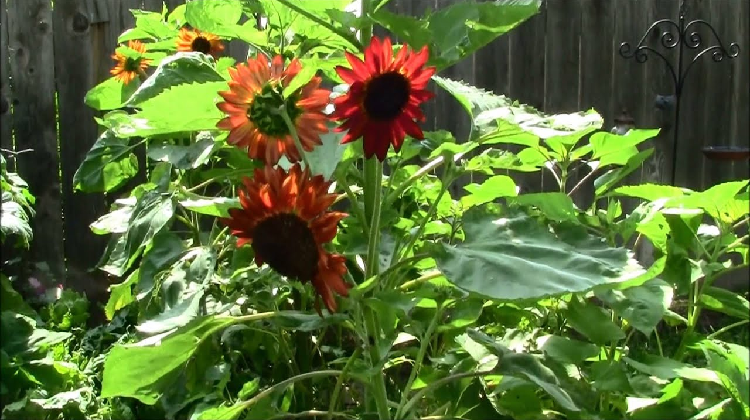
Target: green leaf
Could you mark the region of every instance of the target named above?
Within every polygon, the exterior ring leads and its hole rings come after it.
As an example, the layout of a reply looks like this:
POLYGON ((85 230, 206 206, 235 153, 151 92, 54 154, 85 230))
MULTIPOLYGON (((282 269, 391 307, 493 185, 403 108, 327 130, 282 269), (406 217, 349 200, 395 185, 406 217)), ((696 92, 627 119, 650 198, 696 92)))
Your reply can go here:
POLYGON ((458 245, 439 244, 430 249, 439 269, 451 283, 462 289, 500 300, 533 299, 548 296, 588 290, 599 285, 621 282, 637 277, 644 271, 625 248, 609 248, 601 238, 592 237, 581 228, 573 227, 562 229, 554 233, 529 216, 517 215, 501 217, 482 208, 475 208, 465 212, 463 224, 466 240, 458 245))
POLYGON ((491 337, 474 330, 468 330, 468 337, 488 348, 499 360, 495 368, 499 374, 514 376, 528 380, 541 388, 546 392, 563 408, 570 411, 580 411, 566 390, 560 386, 560 382, 553 370, 543 364, 540 357, 530 354, 513 352, 503 346, 496 343, 491 337))
POLYGON ((627 186, 622 186, 615 189, 607 195, 620 196, 625 196, 646 199, 644 200, 654 201, 658 199, 664 198, 679 197, 691 192, 691 190, 679 187, 669 185, 651 184, 641 184, 643 185, 627 186))
POLYGON ((135 146, 129 145, 129 139, 119 137, 111 130, 106 130, 96 141, 75 173, 73 179, 74 190, 85 192, 109 192, 118 188, 138 173, 138 159, 132 151, 135 146))
POLYGON ((242 2, 237 0, 224 0, 220 2, 209 0, 193 0, 186 3, 185 12, 185 19, 192 27, 204 31, 220 36, 227 37, 235 37, 237 24, 243 14, 242 2))
POLYGON ((13 287, 8 277, 4 274, 0 274, 0 284, 1 288, 0 293, 0 307, 4 311, 10 311, 24 315, 33 318, 37 316, 36 312, 30 307, 23 298, 13 287))
POLYGON ((582 303, 575 297, 570 303, 565 313, 570 326, 593 342, 602 345, 617 341, 625 338, 624 332, 611 320, 611 316, 603 309, 587 301, 582 303))
POLYGON ((659 134, 660 129, 634 129, 623 135, 619 135, 606 132, 598 132, 591 136, 590 143, 593 151, 591 159, 599 161, 599 166, 602 167, 610 165, 625 165, 632 157, 638 153, 637 145, 659 134))
POLYGON ((750 210, 747 197, 737 197, 740 192, 746 189, 749 181, 733 181, 716 185, 702 192, 693 193, 686 196, 673 198, 666 202, 664 206, 671 209, 702 209, 712 217, 725 223, 734 223, 741 217, 747 214, 750 210))
POLYGON ((166 23, 164 16, 161 12, 153 12, 137 9, 131 11, 136 20, 135 28, 156 39, 161 39, 173 37, 177 35, 177 30, 166 23))
POLYGON ((599 347, 593 344, 584 342, 569 338, 555 335, 545 335, 540 337, 536 341, 537 347, 544 352, 550 357, 564 364, 577 364, 600 353, 599 347))
POLYGON ((190 195, 190 198, 187 198, 179 200, 179 204, 183 207, 191 211, 202 214, 218 217, 229 217, 228 209, 241 207, 238 198, 215 197, 213 198, 190 195))
POLYGON ((105 361, 102 381, 101 398, 126 397, 134 398, 147 405, 153 405, 173 384, 182 369, 198 348, 201 343, 222 329, 236 322, 235 318, 212 316, 195 319, 193 322, 159 340, 147 339, 139 343, 127 345, 118 344, 112 348, 105 361))
POLYGON ((161 144, 157 143, 150 144, 146 155, 152 160, 171 163, 177 169, 185 170, 198 168, 208 162, 211 155, 220 147, 209 134, 203 131, 202 135, 197 136, 195 142, 187 146, 181 146, 170 144, 167 141, 161 144))
POLYGON ((653 148, 650 148, 630 157, 623 167, 617 168, 609 171, 599 177, 594 181, 595 193, 595 197, 600 197, 613 188, 614 186, 631 173, 641 167, 641 165, 653 152, 653 148))
POLYGON ((479 172, 488 175, 493 175, 496 170, 512 170, 522 172, 534 172, 539 170, 539 166, 525 164, 518 156, 510 152, 496 149, 487 149, 480 154, 469 159, 463 168, 467 171, 479 172))
POLYGON ((84 103, 90 107, 100 111, 111 110, 123 107, 125 103, 138 88, 140 84, 139 78, 130 83, 125 84, 113 77, 107 79, 88 91, 84 99, 84 103))
POLYGON ((718 384, 722 384, 715 371, 704 368, 699 368, 667 358, 651 355, 645 355, 643 361, 638 362, 624 355, 623 360, 631 366, 641 372, 663 379, 670 379, 679 378, 703 382, 712 382, 718 384))
POLYGON ((187 83, 221 82, 225 78, 216 70, 214 61, 210 56, 197 52, 179 52, 162 60, 154 73, 147 78, 132 95, 125 105, 131 107, 135 106, 158 95, 169 88, 187 83))
POLYGON ((108 320, 112 320, 114 317, 117 311, 127 306, 135 300, 132 294, 132 286, 138 282, 140 275, 140 268, 132 272, 124 282, 110 286, 110 293, 109 298, 105 306, 105 314, 108 320))
POLYGON ((746 320, 750 319, 750 302, 742 296, 738 294, 726 289, 711 286, 702 288, 702 293, 699 302, 699 306, 742 319, 746 320))
POLYGON ((33 237, 33 231, 30 224, 29 215, 21 204, 13 200, 12 194, 7 191, 3 191, 2 196, 2 205, 0 230, 3 243, 7 235, 18 235, 20 242, 23 246, 28 248, 33 237))
POLYGON ((227 405, 223 402, 217 402, 213 404, 208 404, 202 403, 197 406, 189 420, 236 420, 248 407, 241 401, 239 401, 233 405, 227 405))
POLYGON ((596 296, 610 307, 615 310, 618 315, 627 320, 629 324, 648 337, 663 317, 667 309, 671 306, 673 295, 673 288, 667 283, 660 279, 652 279, 639 286, 621 290, 608 290, 596 291, 596 296))
POLYGON ((140 104, 142 111, 132 115, 122 114, 116 114, 105 118, 105 122, 111 124, 112 130, 116 136, 125 138, 130 137, 148 137, 163 134, 186 132, 216 130, 216 124, 225 115, 215 107, 221 99, 217 92, 228 90, 227 83, 225 82, 186 83, 166 89, 158 95, 140 104), (175 104, 179 104, 179 112, 174 111, 175 104))
POLYGON ((571 222, 578 223, 578 210, 570 197, 564 193, 556 192, 549 192, 547 193, 541 193, 523 194, 513 199, 512 201, 523 206, 531 206, 536 207, 548 218, 555 221, 564 222, 571 222))
POLYGON ((351 30, 346 24, 336 20, 332 20, 329 16, 330 12, 342 12, 352 2, 348 0, 318 0, 301 3, 297 2, 292 4, 297 5, 306 12, 334 26, 336 31, 318 23, 313 20, 274 0, 259 0, 267 18, 272 36, 288 36, 294 34, 303 39, 310 45, 318 46, 318 50, 327 56, 337 50, 358 51, 357 46, 352 44, 343 34, 352 34, 351 30))
POLYGON ((133 205, 124 205, 102 216, 90 225, 92 232, 98 235, 102 235, 116 233, 120 234, 126 232, 128 227, 128 223, 132 215, 133 209, 133 205))
POLYGON ((484 299, 471 298, 457 300, 449 309, 445 310, 443 320, 436 330, 439 333, 459 328, 463 328, 476 322, 480 316, 485 303, 484 299))
POLYGON ((154 237, 165 228, 172 219, 174 213, 175 205, 173 198, 168 195, 164 195, 152 190, 143 195, 134 208, 129 223, 129 228, 119 240, 116 247, 108 257, 106 262, 99 268, 115 276, 122 276, 130 267, 135 260, 146 248, 154 237))
POLYGON ((538 12, 541 2, 537 0, 499 0, 494 2, 477 2, 471 1, 456 3, 436 11, 425 17, 410 17, 389 12, 385 7, 370 15, 374 20, 413 48, 417 49, 428 44, 431 52, 429 63, 443 69, 469 55, 538 12))
POLYGON ((594 362, 591 366, 591 373, 592 387, 600 391, 608 391, 627 392, 632 391, 623 363, 609 360, 601 360, 594 362))
MULTIPOLYGON (((336 169, 343 156, 347 146, 340 143, 345 133, 333 132, 334 125, 328 124, 329 132, 320 135, 322 145, 315 147, 312 152, 307 152, 306 155, 311 168, 310 168, 312 175, 321 175, 327 180, 331 180, 336 169)), ((284 155, 278 164, 287 170, 292 166, 284 155)))
POLYGON ((512 178, 505 175, 497 175, 487 179, 481 184, 472 183, 463 187, 469 194, 461 198, 460 202, 464 209, 487 203, 492 202, 502 197, 513 197, 517 195, 517 187, 512 178))

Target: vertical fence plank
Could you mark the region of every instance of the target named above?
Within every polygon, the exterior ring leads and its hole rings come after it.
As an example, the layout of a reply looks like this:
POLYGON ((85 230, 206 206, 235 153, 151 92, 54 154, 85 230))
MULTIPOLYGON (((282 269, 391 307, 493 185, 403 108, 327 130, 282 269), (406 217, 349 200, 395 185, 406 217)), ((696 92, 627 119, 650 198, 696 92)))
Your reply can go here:
POLYGON ((55 0, 53 13, 54 23, 55 70, 58 81, 57 88, 59 104, 59 133, 62 180, 63 205, 64 223, 66 260, 69 266, 84 270, 94 266, 100 256, 90 250, 103 249, 106 238, 92 233, 88 225, 105 212, 103 195, 99 194, 73 193, 73 176, 97 137, 98 130, 92 109, 81 103, 87 91, 95 85, 95 80, 89 16, 83 0, 55 0))
POLYGON ((32 223, 35 235, 31 252, 32 260, 47 263, 54 278, 64 282, 63 236, 59 172, 59 163, 56 130, 55 93, 55 71, 53 57, 53 28, 51 4, 49 0, 25 0, 8 2, 8 24, 10 56, 10 70, 13 83, 13 126, 17 150, 32 149, 34 151, 20 154, 17 162, 20 174, 28 183, 31 191, 36 197, 36 215, 32 223))
MULTIPOLYGON (((508 34, 509 40, 509 70, 508 79, 509 85, 508 94, 512 99, 541 110, 544 105, 544 90, 545 66, 544 62, 545 38, 547 11, 544 2, 539 12, 516 27, 508 34)), ((541 176, 537 173, 516 173, 513 177, 522 192, 539 192, 541 183, 541 176)))
MULTIPOLYGON (((724 40, 725 44, 736 42, 741 47, 740 55, 726 64, 731 67, 733 76, 730 101, 731 123, 731 130, 727 141, 729 145, 740 147, 750 147, 750 128, 746 117, 750 114, 750 93, 747 88, 750 84, 750 2, 744 1, 737 1, 724 8, 725 12, 732 15, 734 19, 732 26, 734 30, 729 33, 730 38, 724 40)), ((749 173, 748 160, 734 162, 731 177, 736 180, 746 179, 750 177, 749 173)), ((717 81, 722 84, 725 81, 717 81)))
MULTIPOLYGON (((700 60, 705 67, 704 81, 706 100, 703 104, 704 109, 702 117, 702 134, 703 146, 725 146, 731 144, 731 106, 733 70, 736 64, 742 57, 737 60, 725 59, 720 62, 715 62, 708 54, 700 60)), ((713 26, 722 42, 726 45, 733 40, 735 36, 732 23, 732 3, 724 0, 708 0, 705 16, 700 16, 713 26)), ((697 145, 694 153, 699 154, 705 166, 702 188, 707 188, 711 186, 731 179, 732 171, 732 161, 707 160, 697 145)), ((704 42, 708 45, 715 45, 719 42, 709 32, 704 42)))
MULTIPOLYGON (((6 4, 6 0, 0 0, 0 106, 0 148, 11 151, 14 150, 13 145, 12 131, 11 108, 12 95, 9 74, 8 25, 6 4)), ((8 171, 15 171, 15 158, 10 155, 5 155, 8 171)))
MULTIPOLYGON (((707 55, 699 59, 692 67, 685 80, 681 96, 679 121, 675 121, 680 126, 675 159, 676 168, 675 177, 675 185, 695 189, 702 188, 705 163, 701 150, 704 144, 704 121, 703 117, 705 101, 709 100, 711 95, 706 90, 706 68, 712 64, 705 60, 711 60, 707 55)), ((697 0, 687 0, 686 5, 686 22, 706 17, 709 12, 706 2, 697 0)), ((685 48, 683 54, 683 67, 691 62, 701 48, 697 49, 685 48)), ((706 42, 712 42, 712 36, 700 27, 694 25, 687 35, 693 32, 700 33, 704 47, 706 42)))

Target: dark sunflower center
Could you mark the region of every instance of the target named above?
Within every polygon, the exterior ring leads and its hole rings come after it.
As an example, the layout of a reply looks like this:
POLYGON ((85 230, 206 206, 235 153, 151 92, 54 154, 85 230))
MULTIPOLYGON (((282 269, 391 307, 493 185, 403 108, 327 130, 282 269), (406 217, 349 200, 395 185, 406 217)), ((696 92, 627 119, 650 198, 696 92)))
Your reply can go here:
POLYGON ((194 39, 191 44, 192 51, 200 52, 205 54, 209 54, 211 50, 211 45, 210 41, 203 37, 199 36, 194 39))
POLYGON ((279 137, 290 133, 283 117, 273 112, 285 104, 288 115, 293 122, 303 112, 295 106, 298 96, 296 92, 285 99, 282 95, 282 86, 268 83, 263 88, 255 97, 253 102, 248 111, 248 117, 258 128, 261 133, 270 136, 279 137))
POLYGON ((304 282, 311 281, 317 273, 318 257, 318 248, 314 237, 307 223, 295 215, 291 214, 279 214, 268 218, 257 225, 253 233, 253 249, 269 266, 277 272, 287 277, 297 279, 304 282))
POLYGON ((123 66, 125 71, 132 72, 136 72, 139 70, 140 66, 141 59, 139 58, 127 58, 123 66))
POLYGON ((364 107, 366 112, 372 119, 384 121, 392 120, 401 113, 409 98, 409 91, 410 85, 408 80, 401 74, 397 72, 389 72, 376 77, 368 83, 364 101, 364 107))

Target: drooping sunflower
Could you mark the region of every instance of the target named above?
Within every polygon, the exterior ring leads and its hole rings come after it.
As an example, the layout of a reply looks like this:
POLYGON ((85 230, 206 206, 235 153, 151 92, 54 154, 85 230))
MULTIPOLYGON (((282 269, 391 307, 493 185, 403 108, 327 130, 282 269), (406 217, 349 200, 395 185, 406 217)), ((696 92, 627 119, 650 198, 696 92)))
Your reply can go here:
POLYGON ((253 178, 244 177, 239 193, 241 208, 229 209, 229 218, 220 219, 237 239, 237 246, 250 244, 255 252, 255 263, 259 266, 265 263, 281 275, 304 282, 312 282, 317 295, 315 308, 319 310, 319 297, 330 312, 336 312, 337 306, 333 293, 348 297, 348 287, 342 277, 346 273, 345 257, 330 253, 323 248, 324 244, 333 240, 337 231, 337 223, 348 214, 328 209, 339 195, 327 192, 331 184, 319 175, 312 177, 306 168, 303 172, 299 164, 294 164, 287 173, 283 168, 267 166, 263 169, 256 169, 253 178))
POLYGON ((128 84, 137 77, 138 73, 144 71, 149 65, 151 61, 143 56, 146 51, 146 47, 142 42, 135 40, 128 41, 128 48, 136 54, 126 54, 117 50, 111 57, 118 63, 109 71, 113 76, 125 84, 128 84))
POLYGON ((344 121, 335 131, 349 130, 342 140, 342 145, 363 137, 363 146, 365 157, 369 158, 374 155, 382 162, 385 158, 390 144, 395 150, 399 152, 406 134, 416 139, 423 139, 423 133, 415 120, 423 122, 425 118, 418 106, 433 97, 433 93, 424 89, 435 71, 435 67, 425 67, 428 57, 428 50, 425 45, 417 54, 404 45, 394 57, 390 38, 386 38, 381 42, 377 37, 373 37, 364 54, 364 62, 349 52, 344 53, 352 68, 337 66, 336 71, 343 80, 350 85, 348 92, 334 100, 335 110, 331 119, 344 121))
POLYGON ((212 55, 213 57, 218 58, 225 48, 219 37, 213 34, 201 31, 197 29, 189 29, 184 27, 180 29, 177 41, 177 51, 186 52, 194 51, 212 55))
POLYGON ((249 157, 262 160, 268 165, 275 165, 284 154, 291 163, 300 162, 301 156, 286 123, 278 111, 283 106, 293 123, 301 144, 305 151, 312 151, 315 145, 321 145, 320 134, 328 132, 325 115, 323 111, 328 103, 330 91, 319 88, 322 78, 314 77, 302 87, 286 97, 282 95, 283 89, 288 86, 301 69, 301 63, 295 58, 285 69, 283 56, 278 55, 274 57, 270 66, 265 56, 261 54, 256 58, 249 58, 247 62, 240 64, 235 68, 229 68, 231 79, 228 83, 230 90, 218 93, 226 100, 217 104, 218 108, 228 115, 217 124, 218 128, 231 130, 228 137, 227 142, 243 149, 247 148, 249 157))

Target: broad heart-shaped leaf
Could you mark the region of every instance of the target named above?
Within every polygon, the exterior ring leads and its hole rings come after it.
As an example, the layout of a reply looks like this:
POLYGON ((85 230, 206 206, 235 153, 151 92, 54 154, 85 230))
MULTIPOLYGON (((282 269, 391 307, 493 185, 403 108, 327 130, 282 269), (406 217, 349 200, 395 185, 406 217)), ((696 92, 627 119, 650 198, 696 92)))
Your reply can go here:
POLYGON ((561 222, 570 222, 577 223, 578 210, 570 197, 564 193, 556 192, 549 192, 547 193, 540 193, 524 194, 517 197, 512 200, 514 202, 524 206, 532 206, 537 208, 549 219, 561 222))
POLYGON ((427 17, 410 17, 394 14, 382 8, 370 15, 375 21, 398 36, 403 42, 416 49, 429 44, 431 54, 429 64, 443 69, 459 61, 490 42, 495 38, 509 31, 522 22, 537 13, 541 4, 541 0, 499 0, 492 2, 481 2, 469 1, 457 3, 436 11, 427 17))
POLYGON ((140 80, 136 78, 131 83, 125 84, 113 77, 110 77, 93 88, 88 91, 84 99, 85 104, 96 110, 103 111, 121 108, 128 99, 138 88, 140 84, 140 80))
POLYGON ((590 141, 593 153, 591 159, 599 161, 599 167, 611 165, 625 165, 630 158, 638 153, 637 145, 659 134, 660 129, 634 129, 623 135, 614 134, 605 132, 599 132, 592 135, 590 141))
POLYGON ((354 39, 352 30, 344 23, 338 20, 333 20, 329 17, 329 13, 337 13, 344 12, 345 8, 352 3, 351 0, 320 0, 300 2, 288 2, 291 4, 320 19, 333 25, 337 30, 333 31, 291 8, 286 5, 274 0, 259 0, 265 13, 272 36, 282 34, 287 37, 287 33, 298 34, 313 44, 322 44, 332 50, 336 48, 351 51, 357 50, 357 46, 350 41, 354 39), (351 37, 341 35, 351 33, 351 37))
POLYGON ((546 353, 550 357, 564 364, 576 364, 581 362, 600 353, 599 347, 593 344, 555 335, 546 335, 538 338, 536 342, 538 348, 546 353))
POLYGON ((637 330, 648 336, 662 319, 666 311, 671 306, 673 295, 673 288, 667 283, 660 279, 652 279, 639 286, 621 290, 606 290, 596 291, 596 296, 605 303, 637 330))
POLYGON ((219 331, 237 322, 235 318, 210 316, 197 319, 180 329, 162 338, 152 338, 130 345, 116 345, 110 352, 105 361, 102 382, 101 398, 126 397, 134 398, 149 406, 155 404, 168 388, 172 386, 186 363, 198 348, 201 343, 219 331))
POLYGON ((187 83, 166 89, 158 95, 140 104, 142 111, 131 115, 120 113, 111 114, 105 117, 105 123, 109 125, 116 136, 125 138, 130 137, 148 137, 163 134, 183 132, 204 131, 216 130, 216 124, 225 115, 215 106, 221 99, 217 92, 228 90, 228 86, 225 82, 187 83), (175 105, 179 103, 179 112, 175 112, 175 105))
MULTIPOLYGON (((311 152, 307 152, 306 156, 311 168, 310 170, 313 175, 321 175, 327 180, 331 179, 338 165, 341 160, 348 145, 342 145, 340 142, 345 133, 333 132, 335 125, 328 123, 329 132, 320 135, 322 145, 316 146, 311 152)), ((291 166, 286 156, 282 156, 279 165, 287 171, 291 166)))
POLYGON ((116 136, 112 130, 106 130, 96 141, 75 173, 73 179, 74 190, 86 192, 108 192, 118 188, 138 173, 138 164, 137 157, 131 151, 136 147, 129 144, 129 139, 116 136))
POLYGON ((596 286, 623 282, 641 275, 644 271, 625 248, 609 248, 602 239, 591 236, 580 227, 567 226, 554 233, 531 217, 516 214, 505 216, 494 214, 486 207, 477 207, 465 212, 463 224, 466 240, 458 245, 439 244, 430 248, 440 270, 450 282, 462 289, 499 300, 536 299, 541 297, 588 290, 596 286))
POLYGON ((153 74, 146 79, 127 101, 126 106, 133 107, 156 96, 168 88, 186 83, 220 82, 224 80, 223 76, 217 72, 212 57, 199 52, 179 52, 162 60, 153 74))
POLYGON ((703 307, 735 317, 746 320, 750 319, 750 302, 742 296, 726 289, 711 286, 702 288, 702 293, 698 304, 703 307))
POLYGON ((121 276, 127 271, 138 256, 149 246, 152 239, 167 226, 172 219, 175 208, 174 198, 170 195, 165 195, 153 190, 144 194, 138 201, 133 210, 128 226, 128 230, 118 239, 113 248, 105 251, 106 261, 99 265, 101 269, 115 276, 121 276))
POLYGON ((236 27, 238 22, 242 16, 243 11, 242 2, 238 0, 225 0, 218 2, 211 0, 194 0, 186 3, 184 15, 187 22, 193 27, 223 37, 232 37, 236 35, 236 27))
POLYGON ((581 302, 577 297, 574 297, 565 312, 569 325, 593 342, 602 345, 617 341, 625 338, 625 334, 611 319, 610 315, 601 308, 588 301, 581 302))
POLYGON ((196 213, 219 217, 229 217, 228 209, 240 207, 240 203, 238 198, 217 197, 204 197, 190 194, 188 198, 180 199, 179 204, 183 207, 196 213))

